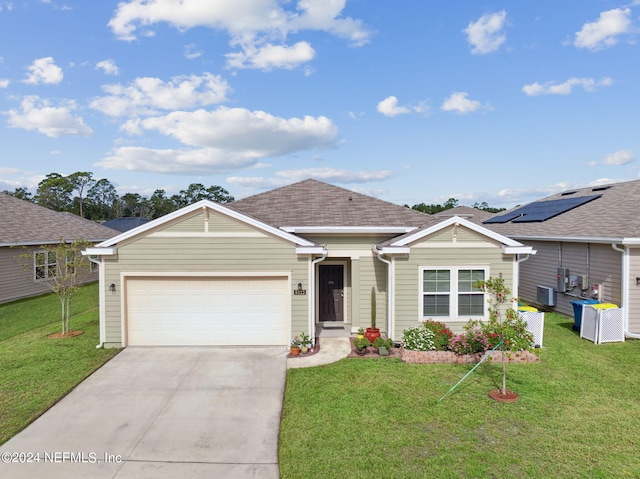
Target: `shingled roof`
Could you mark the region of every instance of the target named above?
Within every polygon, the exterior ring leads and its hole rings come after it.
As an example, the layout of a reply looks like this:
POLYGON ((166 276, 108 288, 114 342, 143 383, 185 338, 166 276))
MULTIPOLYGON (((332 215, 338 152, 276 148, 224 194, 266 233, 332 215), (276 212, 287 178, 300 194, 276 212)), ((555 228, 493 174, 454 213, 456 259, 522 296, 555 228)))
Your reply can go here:
MULTIPOLYGON (((533 222, 515 223, 511 222, 499 223, 485 223, 484 226, 503 235, 515 238, 564 238, 589 239, 593 242, 602 241, 608 241, 625 238, 640 238, 640 217, 638 213, 640 202, 640 180, 569 190, 542 199, 538 202, 600 195, 599 197, 558 215, 541 222, 533 222)), ((511 211, 515 211, 518 207, 505 212, 500 212, 496 216, 507 214, 511 211)))
POLYGON ((27 245, 37 245, 55 243, 61 239, 68 240, 76 240, 81 239, 92 242, 102 241, 114 236, 120 232, 79 217, 71 213, 65 213, 57 212, 30 202, 19 199, 7 194, 0 193, 0 246, 27 245))
POLYGON ((405 207, 312 179, 308 179, 300 182, 245 198, 226 205, 232 209, 274 227, 309 226, 332 227, 418 227, 434 221, 431 216, 405 207))

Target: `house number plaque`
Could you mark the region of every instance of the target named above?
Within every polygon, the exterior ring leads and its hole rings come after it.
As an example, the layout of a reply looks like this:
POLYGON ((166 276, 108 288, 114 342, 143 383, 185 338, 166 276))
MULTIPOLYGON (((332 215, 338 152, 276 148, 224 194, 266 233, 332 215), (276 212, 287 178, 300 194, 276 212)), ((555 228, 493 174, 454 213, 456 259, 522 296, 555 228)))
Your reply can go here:
POLYGON ((307 294, 306 290, 299 289, 295 289, 294 291, 293 289, 293 294, 296 295, 305 295, 307 294))

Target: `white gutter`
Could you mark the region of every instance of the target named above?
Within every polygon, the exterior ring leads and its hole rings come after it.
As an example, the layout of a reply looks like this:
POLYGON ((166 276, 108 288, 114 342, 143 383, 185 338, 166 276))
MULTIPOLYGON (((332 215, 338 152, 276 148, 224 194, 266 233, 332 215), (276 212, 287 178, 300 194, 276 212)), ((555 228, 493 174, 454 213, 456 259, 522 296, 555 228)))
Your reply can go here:
POLYGON ((104 269, 102 266, 101 261, 92 258, 88 255, 88 259, 93 263, 98 265, 99 277, 99 319, 100 323, 99 332, 99 344, 95 346, 97 350, 103 347, 106 335, 105 328, 105 322, 104 307, 105 303, 104 286, 104 269))
POLYGON ((640 334, 637 334, 629 332, 629 269, 629 249, 627 245, 622 249, 618 247, 614 242, 610 245, 614 250, 623 253, 622 270, 622 301, 624 332, 625 336, 636 339, 640 339, 640 334))
POLYGON ((392 262, 382 257, 382 251, 377 249, 376 245, 372 245, 372 249, 375 254, 377 254, 377 258, 383 263, 387 264, 388 275, 387 282, 388 321, 387 328, 387 337, 391 339, 393 330, 392 328, 393 324, 393 304, 392 300, 393 296, 393 273, 392 262))
POLYGON ((315 279, 316 275, 315 269, 315 265, 325 260, 328 255, 328 251, 325 250, 322 252, 322 256, 316 259, 311 261, 310 284, 310 318, 310 336, 314 342, 315 347, 316 329, 315 324, 316 294, 315 279))

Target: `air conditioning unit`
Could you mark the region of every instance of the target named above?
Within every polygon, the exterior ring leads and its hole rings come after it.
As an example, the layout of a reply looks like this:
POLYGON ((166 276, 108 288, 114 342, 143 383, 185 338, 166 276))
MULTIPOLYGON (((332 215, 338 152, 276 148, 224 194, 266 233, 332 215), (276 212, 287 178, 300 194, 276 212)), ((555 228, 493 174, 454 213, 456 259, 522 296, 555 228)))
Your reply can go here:
POLYGON ((541 305, 548 306, 556 306, 557 291, 550 287, 543 286, 537 285, 537 303, 541 305))

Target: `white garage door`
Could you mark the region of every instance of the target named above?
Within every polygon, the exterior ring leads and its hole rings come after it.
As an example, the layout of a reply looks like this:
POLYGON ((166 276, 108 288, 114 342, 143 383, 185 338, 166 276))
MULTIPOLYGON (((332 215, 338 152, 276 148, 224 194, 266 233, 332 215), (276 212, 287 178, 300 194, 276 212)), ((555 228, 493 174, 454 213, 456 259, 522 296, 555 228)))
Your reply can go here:
POLYGON ((223 278, 133 278, 127 280, 127 344, 132 345, 283 345, 288 343, 290 330, 289 325, 289 283, 287 278, 277 277, 227 277, 223 278))

